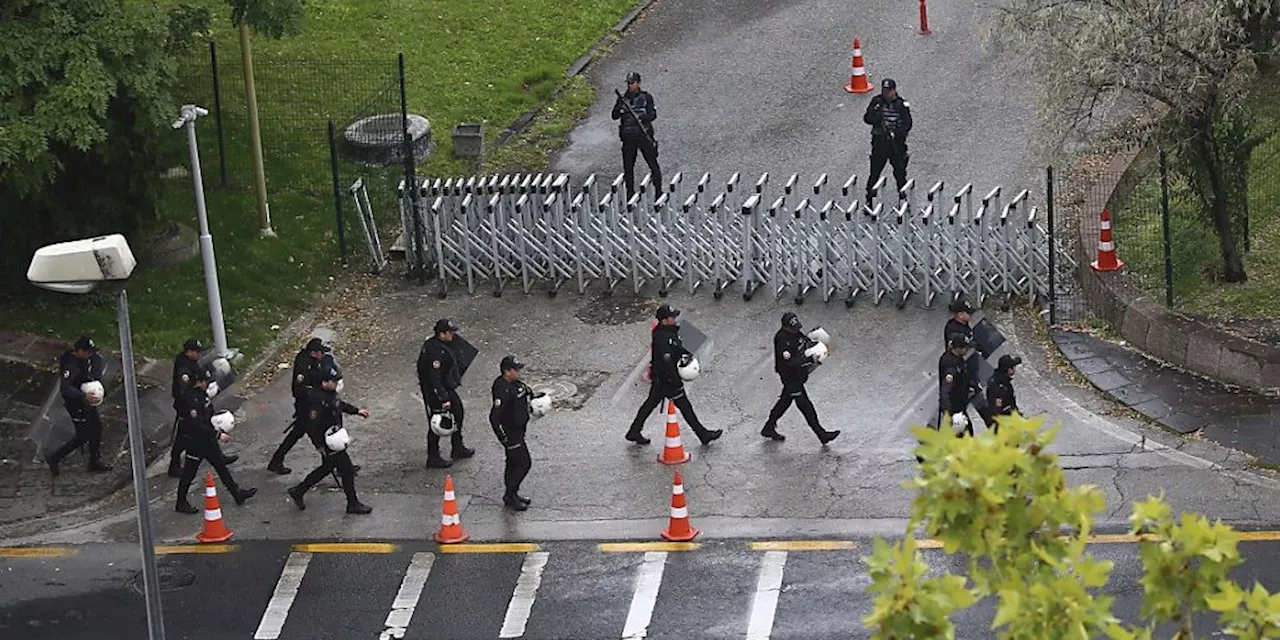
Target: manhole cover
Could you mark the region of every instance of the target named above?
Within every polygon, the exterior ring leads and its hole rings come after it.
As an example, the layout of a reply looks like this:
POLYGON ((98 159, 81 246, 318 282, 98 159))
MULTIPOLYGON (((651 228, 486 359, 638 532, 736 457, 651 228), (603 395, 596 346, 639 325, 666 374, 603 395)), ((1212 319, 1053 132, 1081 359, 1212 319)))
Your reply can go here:
POLYGON ((549 395, 553 402, 566 400, 578 394, 578 387, 574 383, 564 380, 555 380, 548 382, 543 382, 533 385, 532 388, 535 393, 545 393, 549 395))
MULTIPOLYGON (((179 590, 191 586, 197 580, 194 572, 182 566, 169 564, 157 566, 157 574, 161 592, 167 592, 179 590)), ((145 586, 142 572, 137 572, 131 580, 131 586, 139 594, 145 594, 145 586)))

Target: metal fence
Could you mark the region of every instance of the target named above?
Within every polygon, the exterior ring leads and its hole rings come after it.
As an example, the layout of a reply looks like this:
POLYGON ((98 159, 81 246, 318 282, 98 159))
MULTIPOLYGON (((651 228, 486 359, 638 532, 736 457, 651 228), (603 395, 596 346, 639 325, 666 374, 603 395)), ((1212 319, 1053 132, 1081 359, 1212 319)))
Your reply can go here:
MULTIPOLYGON (((471 293, 488 286, 497 296, 512 286, 527 294, 538 288, 553 296, 567 285, 581 294, 598 282, 607 295, 622 286, 637 294, 648 286, 662 296, 674 290, 710 289, 717 299, 729 291, 748 300, 758 294, 776 298, 840 300, 850 307, 859 296, 904 307, 912 300, 925 307, 961 294, 980 304, 993 298, 1006 305, 1016 300, 1044 301, 1049 294, 1050 238, 1039 208, 1029 205, 1029 190, 1009 192, 999 185, 982 194, 970 184, 950 191, 939 181, 917 196, 914 180, 899 193, 882 198, 883 179, 865 201, 856 174, 841 183, 825 174, 805 180, 794 174, 780 181, 766 173, 753 181, 735 173, 722 183, 705 174, 687 179, 679 173, 666 185, 653 185, 643 178, 631 200, 625 198, 621 174, 610 182, 593 174, 577 185, 565 174, 514 174, 419 180, 408 195, 400 183, 402 226, 408 234, 415 226, 422 231, 406 253, 410 266, 432 274, 443 298, 455 287, 471 293), (422 203, 415 214, 408 197, 417 194, 422 203)), ((1075 264, 1060 248, 1053 262, 1075 264)))

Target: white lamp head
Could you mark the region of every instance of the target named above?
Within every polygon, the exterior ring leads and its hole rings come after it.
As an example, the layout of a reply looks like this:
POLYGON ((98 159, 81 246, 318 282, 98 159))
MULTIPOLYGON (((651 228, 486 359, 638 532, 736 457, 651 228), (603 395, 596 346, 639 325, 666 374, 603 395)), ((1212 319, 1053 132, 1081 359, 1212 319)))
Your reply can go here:
POLYGON ((39 248, 34 254, 27 273, 28 280, 39 287, 58 292, 80 294, 87 293, 103 281, 124 280, 129 278, 137 264, 136 260, 124 236, 120 233, 54 244, 39 248))

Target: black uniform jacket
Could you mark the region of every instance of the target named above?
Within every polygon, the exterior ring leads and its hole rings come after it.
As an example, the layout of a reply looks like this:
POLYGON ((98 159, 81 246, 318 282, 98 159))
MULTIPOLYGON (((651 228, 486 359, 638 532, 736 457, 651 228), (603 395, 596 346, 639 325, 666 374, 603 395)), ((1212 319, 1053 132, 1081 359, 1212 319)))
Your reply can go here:
POLYGON ((684 346, 679 336, 679 325, 665 325, 659 324, 653 331, 652 340, 651 375, 653 380, 668 388, 679 388, 683 386, 683 382, 678 373, 677 369, 679 362, 684 355, 692 355, 684 346))
POLYGON ((96 351, 87 361, 79 360, 71 349, 62 354, 59 361, 60 369, 60 393, 66 406, 70 409, 82 409, 88 407, 84 393, 81 389, 82 384, 92 381, 101 381, 101 376, 105 368, 102 358, 96 351))
POLYGON ((864 115, 864 122, 872 127, 873 138, 888 138, 891 134, 898 142, 904 142, 913 125, 909 103, 900 95, 888 102, 882 95, 876 95, 870 102, 864 115))
POLYGON ((989 407, 994 414, 1001 415, 1008 415, 1018 409, 1015 392, 1010 377, 1003 371, 997 371, 991 376, 986 393, 989 407))
POLYGON ((947 412, 961 412, 969 405, 971 391, 964 359, 947 350, 941 357, 939 361, 940 403, 940 410, 947 412))
POLYGON ((513 445, 523 441, 531 414, 530 401, 534 395, 531 388, 521 381, 509 381, 499 375, 494 381, 492 387, 493 402, 489 415, 489 422, 503 445, 513 445))
POLYGON ((291 388, 295 403, 303 403, 307 400, 309 391, 314 383, 314 377, 320 369, 321 361, 311 356, 309 351, 304 349, 299 351, 294 360, 291 381, 291 388))
POLYGON ((173 365, 173 375, 171 392, 176 409, 182 396, 191 386, 191 374, 199 369, 200 365, 199 360, 192 360, 183 353, 179 353, 175 357, 173 365))
POLYGON ((217 432, 212 425, 211 418, 214 413, 212 403, 206 392, 194 386, 188 386, 180 396, 178 401, 179 423, 179 434, 188 444, 190 450, 197 452, 202 451, 206 447, 215 445, 218 437, 217 432))
POLYGON ((640 118, 639 123, 620 101, 615 103, 612 113, 612 119, 619 120, 619 134, 622 139, 644 139, 646 134, 652 138, 654 132, 652 123, 657 117, 656 107, 653 97, 645 91, 623 93, 623 99, 640 118))
POLYGON ((336 393, 316 387, 309 390, 307 398, 307 410, 302 420, 304 429, 314 446, 318 448, 327 448, 325 444, 325 436, 328 429, 335 426, 343 426, 343 414, 355 414, 359 412, 359 408, 340 399, 336 393))
POLYGON ((805 356, 803 352, 811 345, 811 341, 804 335, 798 332, 791 332, 785 329, 779 329, 774 335, 775 370, 785 382, 806 382, 811 371, 812 358, 805 356))
POLYGON ((420 387, 424 397, 429 399, 428 394, 441 403, 448 401, 450 392, 461 385, 461 372, 454 354, 436 335, 423 342, 417 363, 417 371, 420 387))

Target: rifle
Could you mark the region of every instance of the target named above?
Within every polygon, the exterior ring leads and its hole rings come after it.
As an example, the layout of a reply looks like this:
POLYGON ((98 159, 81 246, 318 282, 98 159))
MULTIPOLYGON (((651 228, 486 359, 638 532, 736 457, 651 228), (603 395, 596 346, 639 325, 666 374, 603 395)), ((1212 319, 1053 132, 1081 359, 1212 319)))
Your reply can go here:
POLYGON ((630 115, 634 118, 647 139, 653 146, 656 158, 658 151, 658 142, 650 135, 643 122, 625 99, 621 92, 615 88, 615 94, 620 102, 627 110, 630 115))

